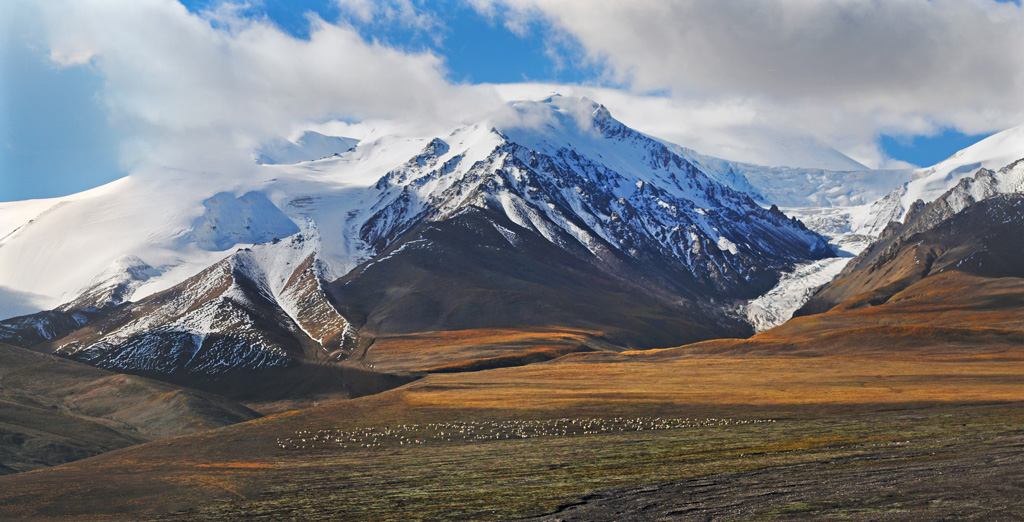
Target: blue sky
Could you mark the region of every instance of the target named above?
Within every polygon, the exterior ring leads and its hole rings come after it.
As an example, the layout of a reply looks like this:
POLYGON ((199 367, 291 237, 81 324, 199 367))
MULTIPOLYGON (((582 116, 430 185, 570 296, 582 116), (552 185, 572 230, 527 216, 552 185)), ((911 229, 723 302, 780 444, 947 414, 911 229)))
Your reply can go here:
POLYGON ((993 133, 975 134, 966 134, 947 128, 935 136, 897 136, 881 135, 879 139, 880 145, 889 156, 920 166, 929 166, 947 158, 957 151, 961 150, 991 135, 993 133))
MULTIPOLYGON (((350 17, 344 18, 357 26, 368 42, 375 40, 410 51, 431 50, 444 56, 452 81, 475 83, 507 83, 527 81, 550 81, 562 83, 576 83, 592 81, 600 71, 573 63, 556 64, 546 53, 545 41, 539 36, 546 30, 543 24, 535 22, 530 24, 527 35, 518 36, 504 27, 501 23, 482 15, 465 3, 456 1, 429 2, 424 8, 446 25, 436 31, 428 31, 396 25, 383 25, 375 22, 365 23, 350 17)), ((297 38, 309 39, 309 26, 306 13, 314 13, 328 21, 336 21, 345 14, 333 0, 265 0, 251 4, 246 14, 257 17, 266 16, 282 29, 297 38)), ((217 5, 218 0, 187 0, 182 2, 192 12, 201 12, 217 5)))
MULTIPOLYGON (((247 20, 266 19, 295 39, 310 39, 310 11, 329 23, 354 26, 365 42, 386 46, 411 55, 427 52, 442 58, 444 80, 453 84, 539 82, 629 88, 635 93, 661 92, 704 110, 729 103, 742 108, 756 102, 763 119, 802 106, 771 78, 724 72, 714 63, 688 61, 675 70, 659 71, 660 64, 630 63, 651 53, 602 47, 602 35, 611 34, 605 26, 584 27, 563 5, 540 2, 526 10, 514 3, 493 2, 488 14, 464 1, 413 2, 419 14, 424 15, 427 23, 408 23, 381 15, 362 20, 335 0, 257 0, 235 15, 247 20), (736 87, 726 81, 749 85, 764 82, 764 92, 736 87), (718 101, 713 94, 721 90, 729 95, 718 101)), ((121 98, 111 95, 114 74, 94 63, 56 65, 35 24, 15 25, 9 20, 0 37, 4 71, 0 75, 0 201, 59 196, 91 188, 125 175, 131 164, 121 146, 138 125, 122 125, 121 98)), ((860 106, 851 102, 848 113, 819 129, 796 116, 786 125, 816 134, 846 152, 873 149, 869 154, 919 165, 930 165, 996 131, 1015 124, 1016 106, 999 118, 975 116, 999 111, 1000 107, 971 106, 944 113, 941 99, 865 123, 857 111, 874 114, 893 103, 875 101, 885 83, 866 83, 858 92, 873 92, 860 106), (856 129, 856 135, 844 136, 843 125, 856 129)), ((190 0, 183 3, 192 14, 207 13, 220 5, 220 1, 190 0)), ((821 97, 823 116, 844 94, 841 87, 824 85, 835 92, 821 97)), ((900 89, 918 85, 910 78, 892 90, 902 96, 900 89)), ((658 39, 647 50, 672 45, 658 39)), ((669 59, 662 68, 673 69, 669 59)))
MULTIPOLYGON (((18 74, 0 74, 0 146, 0 200, 14 200, 62 195, 87 189, 122 176, 117 160, 117 136, 107 122, 106 112, 96 95, 102 85, 102 79, 87 68, 59 68, 50 63, 46 51, 4 41, 3 67, 18 74)), ((11 33, 4 32, 0 39, 11 39, 11 33)))

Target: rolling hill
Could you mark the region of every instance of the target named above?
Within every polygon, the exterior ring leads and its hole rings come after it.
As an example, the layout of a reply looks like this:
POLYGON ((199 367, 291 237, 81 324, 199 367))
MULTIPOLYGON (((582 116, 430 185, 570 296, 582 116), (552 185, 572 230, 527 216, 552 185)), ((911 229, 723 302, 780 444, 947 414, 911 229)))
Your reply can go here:
POLYGON ((177 387, 140 377, 116 374, 64 359, 0 343, 0 455, 0 473, 13 473, 46 467, 149 441, 207 430, 256 418, 258 414, 242 405, 216 395, 177 387))

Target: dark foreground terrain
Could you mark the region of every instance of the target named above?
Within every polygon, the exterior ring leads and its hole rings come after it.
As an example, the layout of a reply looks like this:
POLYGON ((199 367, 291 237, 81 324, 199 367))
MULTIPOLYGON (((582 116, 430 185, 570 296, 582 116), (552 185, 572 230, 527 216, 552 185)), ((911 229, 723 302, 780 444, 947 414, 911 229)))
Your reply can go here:
POLYGON ((943 520, 1024 520, 1024 432, 1014 431, 925 440, 919 439, 862 445, 855 451, 839 451, 812 461, 649 484, 602 489, 561 506, 551 514, 523 519, 544 522, 659 520, 694 521, 717 520, 891 520, 920 521, 943 520))

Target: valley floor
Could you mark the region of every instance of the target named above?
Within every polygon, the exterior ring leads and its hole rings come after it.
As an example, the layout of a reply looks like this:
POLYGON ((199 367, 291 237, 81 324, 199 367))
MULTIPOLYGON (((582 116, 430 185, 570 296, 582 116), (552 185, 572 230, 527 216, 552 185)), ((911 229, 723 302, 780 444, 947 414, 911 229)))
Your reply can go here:
POLYGON ((383 393, 265 417, 211 431, 131 447, 44 470, 0 477, 0 520, 502 520, 535 517, 550 520, 853 520, 1020 519, 1024 485, 1020 477, 1024 444, 1024 281, 948 274, 910 286, 883 305, 802 317, 747 340, 720 340, 656 351, 575 353, 527 366, 435 374, 383 393))
POLYGON ((951 375, 952 364, 877 367, 871 359, 793 358, 789 373, 756 380, 779 368, 756 356, 667 362, 615 375, 609 362, 565 380, 561 362, 474 373, 437 375, 383 394, 270 417, 196 435, 129 448, 42 471, 0 478, 0 510, 5 519, 304 520, 497 520, 548 515, 546 520, 788 520, 851 519, 928 520, 948 516, 1000 520, 1021 516, 1014 500, 1024 495, 1019 476, 1024 440, 1024 374, 1015 362, 997 372, 979 367, 946 383, 938 377, 951 375), (975 395, 986 385, 997 400, 964 402, 952 399, 963 384, 975 395), (692 391, 712 379, 736 394, 698 397, 692 391), (568 421, 587 423, 587 428, 561 432, 536 428, 568 421), (771 402, 818 387, 817 400, 771 402), (863 402, 848 390, 872 390, 863 402), (336 440, 315 440, 319 431, 336 440), (652 430, 655 420, 670 427, 652 430), (654 385, 658 365, 662 384, 654 385))
POLYGON ((473 443, 436 443, 423 447, 348 450, 326 449, 291 452, 272 461, 274 481, 258 494, 244 499, 227 499, 157 520, 410 520, 498 520, 545 514, 537 520, 879 520, 933 520, 948 517, 1003 521, 1024 516, 1017 500, 1024 491, 1021 479, 1024 410, 1018 404, 926 407, 832 415, 822 412, 791 412, 769 424, 725 425, 651 432, 613 433, 473 443))

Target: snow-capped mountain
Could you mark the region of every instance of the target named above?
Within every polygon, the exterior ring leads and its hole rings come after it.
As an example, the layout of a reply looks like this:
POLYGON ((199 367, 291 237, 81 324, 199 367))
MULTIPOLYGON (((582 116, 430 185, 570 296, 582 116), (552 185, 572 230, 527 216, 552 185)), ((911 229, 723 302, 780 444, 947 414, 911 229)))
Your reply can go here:
MULTIPOLYGON (((873 243, 896 223, 910 223, 915 207, 919 210, 935 200, 928 218, 904 230, 904 234, 919 232, 951 216, 975 202, 1000 194, 1019 193, 1023 188, 1014 162, 1024 157, 1024 125, 994 135, 957 153, 935 166, 915 170, 877 171, 866 173, 824 173, 813 179, 822 186, 823 192, 809 191, 803 200, 811 205, 801 204, 801 189, 767 190, 785 202, 787 214, 797 217, 811 229, 830 238, 832 245, 846 259, 808 263, 783 276, 778 286, 746 306, 744 312, 758 330, 776 326, 789 319, 822 284, 822 275, 845 277, 862 264, 859 260, 846 264, 873 243), (842 180, 845 174, 853 176, 850 188, 842 184, 832 187, 828 179, 842 180), (868 195, 878 195, 880 189, 888 192, 868 203, 863 203, 868 195), (846 197, 846 191, 862 195, 856 199, 846 197), (840 194, 840 199, 829 199, 831 194, 840 194), (810 203, 820 197, 823 204, 810 203), (865 180, 876 180, 866 185, 860 183, 865 180), (892 184, 885 189, 887 179, 892 184)), ((760 190, 757 180, 773 179, 772 170, 754 166, 747 172, 719 167, 719 172, 744 173, 734 185, 748 184, 753 192, 760 190)), ((790 180, 780 186, 800 187, 790 180)), ((894 243, 896 239, 889 237, 887 243, 894 243)))
POLYGON ((141 173, 69 198, 5 204, 0 209, 0 287, 8 299, 6 313, 77 306, 110 312, 59 344, 63 353, 107 367, 139 371, 197 371, 215 375, 226 368, 272 367, 309 354, 296 343, 344 358, 360 328, 373 333, 423 327, 450 328, 552 321, 594 327, 597 321, 622 334, 642 323, 664 332, 637 344, 649 346, 743 332, 743 322, 724 313, 726 303, 753 298, 774 285, 779 273, 801 262, 833 255, 823 238, 774 208, 766 209, 661 142, 625 127, 594 101, 556 96, 540 102, 512 102, 483 121, 433 137, 409 137, 382 132, 363 138, 353 149, 319 160, 293 165, 254 164, 242 172, 215 175, 162 170, 141 173), (477 296, 496 291, 498 307, 485 314, 467 313, 477 296), (548 287, 566 304, 548 315, 536 313, 548 287), (453 286, 425 287, 426 281, 462 279, 453 286), (404 302, 421 307, 401 317, 404 302), (449 290, 461 284, 466 288, 458 296, 449 290), (615 301, 635 304, 623 312, 615 301), (451 274, 452 267, 466 265, 462 274, 451 274))
POLYGON ((919 226, 926 226, 947 218, 962 211, 972 204, 1003 194, 1017 194, 1024 193, 1024 152, 1021 158, 995 171, 985 168, 978 169, 971 177, 963 177, 951 188, 928 205, 922 200, 915 201, 908 210, 904 222, 908 224, 925 220, 919 226))
MULTIPOLYGON (((437 218, 458 208, 472 184, 505 183, 504 171, 488 179, 480 175, 484 168, 551 158, 560 168, 579 168, 616 184, 601 195, 599 210, 582 184, 601 184, 584 176, 556 178, 553 193, 518 209, 524 201, 489 199, 508 207, 507 214, 526 224, 537 212, 582 245, 608 243, 615 249, 629 248, 627 237, 615 237, 610 225, 613 215, 629 223, 636 240, 655 244, 683 262, 697 250, 729 252, 713 270, 732 274, 743 268, 734 260, 782 238, 823 254, 819 238, 778 221, 790 237, 760 238, 723 213, 732 211, 757 217, 753 226, 775 227, 777 219, 751 205, 744 195, 715 183, 666 147, 626 128, 605 114, 578 126, 577 113, 587 117, 599 109, 593 102, 553 98, 547 101, 512 104, 488 122, 462 127, 435 141, 444 151, 428 146, 434 139, 386 135, 364 141, 352 152, 299 166, 266 164, 236 175, 208 175, 169 171, 142 172, 96 189, 65 198, 1 204, 0 213, 6 225, 0 244, 0 272, 8 315, 54 308, 71 300, 98 275, 127 256, 135 256, 160 273, 138 287, 136 299, 166 289, 230 254, 232 245, 255 244, 295 233, 306 218, 315 222, 325 239, 321 255, 329 278, 340 277, 381 251, 382 243, 404 229, 429 208, 437 218), (580 210, 583 228, 568 218, 580 210), (629 219, 653 219, 643 223, 629 219)), ((529 185, 549 180, 514 180, 530 199, 541 193, 529 185)), ((549 224, 529 225, 551 236, 549 224)))
POLYGON ((651 256, 680 264, 701 281, 715 285, 719 291, 738 292, 761 277, 763 272, 804 257, 821 257, 829 253, 821 239, 778 213, 759 208, 747 195, 715 182, 698 168, 659 143, 616 122, 603 107, 592 102, 555 97, 541 102, 514 102, 494 121, 457 130, 446 139, 435 138, 408 162, 384 175, 370 190, 370 214, 353 219, 359 239, 376 253, 420 221, 444 221, 469 206, 497 211, 518 226, 539 234, 552 243, 584 249, 599 259, 614 251, 636 258, 651 256))
POLYGON ((915 171, 915 180, 907 184, 907 189, 902 201, 904 209, 908 209, 914 202, 920 199, 927 203, 936 199, 959 182, 963 178, 971 176, 980 169, 998 170, 1024 157, 1024 124, 993 135, 969 147, 959 151, 949 158, 933 166, 915 171))
POLYGON ((855 170, 830 170, 815 168, 791 167, 772 167, 719 159, 680 147, 678 152, 721 182, 747 193, 760 202, 777 205, 784 208, 821 208, 857 206, 871 203, 886 195, 896 186, 913 179, 915 171, 911 169, 872 170, 861 167, 855 170))
MULTIPOLYGON (((419 154, 377 182, 370 217, 354 216, 350 234, 376 249, 404 236, 378 259, 356 269, 346 283, 332 288, 339 303, 362 301, 379 286, 388 287, 390 278, 379 275, 380 265, 400 264, 396 254, 417 258, 422 264, 439 265, 456 257, 487 258, 486 253, 460 245, 446 244, 437 231, 456 237, 472 235, 472 243, 496 249, 540 252, 539 239, 575 256, 560 263, 565 267, 584 260, 580 271, 598 269, 594 277, 611 278, 614 284, 628 283, 630 290, 671 308, 684 302, 705 304, 709 298, 728 300, 751 298, 771 286, 777 272, 801 256, 816 258, 830 254, 822 239, 774 209, 763 209, 745 195, 718 183, 660 142, 635 132, 611 118, 604 108, 591 102, 554 98, 540 102, 517 102, 486 125, 472 126, 428 143, 419 154), (486 141, 489 155, 466 161, 479 147, 465 148, 486 141)), ((483 324, 496 327, 493 317, 508 316, 527 321, 522 315, 484 302, 475 302, 475 310, 494 309, 470 319, 446 309, 468 308, 446 296, 438 312, 423 312, 416 323, 419 328, 466 327, 483 324)), ((390 319, 398 305, 380 297, 374 305, 382 311, 365 318, 374 327, 405 330, 390 319)), ((522 300, 518 291, 496 285, 466 288, 462 296, 486 290, 522 300)), ((589 298, 583 292, 550 313, 557 315, 589 298)), ((490 279, 502 262, 496 261, 494 267, 475 266, 467 269, 484 271, 477 278, 490 279)), ((420 277, 412 287, 433 296, 426 278, 420 277)), ((716 322, 723 328, 735 328, 736 321, 720 317, 716 322)), ((673 313, 703 317, 709 314, 680 308, 673 313)), ((406 296, 405 309, 424 304, 406 296)), ((551 266, 535 266, 532 275, 546 272, 551 266)))
POLYGON ((356 339, 350 325, 327 300, 320 283, 316 255, 319 245, 315 230, 307 229, 285 239, 240 250, 173 288, 117 309, 60 342, 57 353, 104 368, 141 372, 219 374, 238 369, 255 369, 289 365, 293 359, 304 357, 303 348, 314 344, 328 355, 350 348, 356 339))
POLYGON ((321 159, 342 154, 351 150, 358 144, 358 140, 342 137, 328 136, 312 131, 306 131, 293 142, 283 138, 275 139, 263 144, 257 152, 256 162, 260 164, 292 164, 321 159))
MULTIPOLYGON (((766 167, 718 159, 635 132, 612 118, 606 109, 586 99, 555 96, 539 102, 513 102, 479 123, 454 128, 435 137, 396 132, 384 125, 359 141, 308 132, 294 142, 275 140, 261 147, 264 163, 238 173, 212 175, 162 170, 142 172, 97 189, 60 199, 0 204, 0 315, 9 316, 51 309, 61 313, 111 307, 167 290, 245 246, 290 237, 311 221, 324 237, 316 258, 324 284, 400 254, 413 252, 427 242, 407 244, 402 238, 426 223, 448 222, 470 209, 486 210, 493 227, 514 247, 522 233, 536 234, 564 251, 597 261, 605 272, 624 271, 622 261, 638 266, 633 276, 646 291, 744 300, 763 296, 740 312, 761 328, 782 322, 821 282, 817 280, 840 269, 843 261, 816 263, 826 253, 820 241, 787 224, 783 214, 749 205, 749 198, 765 207, 774 203, 832 241, 832 248, 849 258, 857 254, 892 221, 904 217, 912 196, 932 195, 940 185, 949 188, 979 165, 999 167, 1024 152, 1024 126, 997 134, 935 166, 917 170, 837 172, 810 168, 766 167), (793 267, 776 289, 765 288, 787 266, 793 267)), ((52 315, 33 319, 54 336, 78 325, 74 318, 52 315)), ((357 317, 365 312, 338 304, 357 317)))
MULTIPOLYGON (((998 170, 1024 157, 1024 126, 1019 126, 993 135, 973 145, 958 152, 949 158, 933 166, 909 171, 879 171, 889 173, 893 182, 891 189, 881 197, 867 204, 852 206, 845 210, 829 213, 815 225, 813 219, 807 219, 809 226, 819 231, 828 226, 850 233, 877 237, 891 221, 902 221, 913 204, 919 200, 930 203, 955 186, 963 179, 972 176, 980 169, 998 170), (909 174, 911 179, 902 181, 909 174)), ((794 213, 802 218, 809 217, 803 210, 794 213)))

